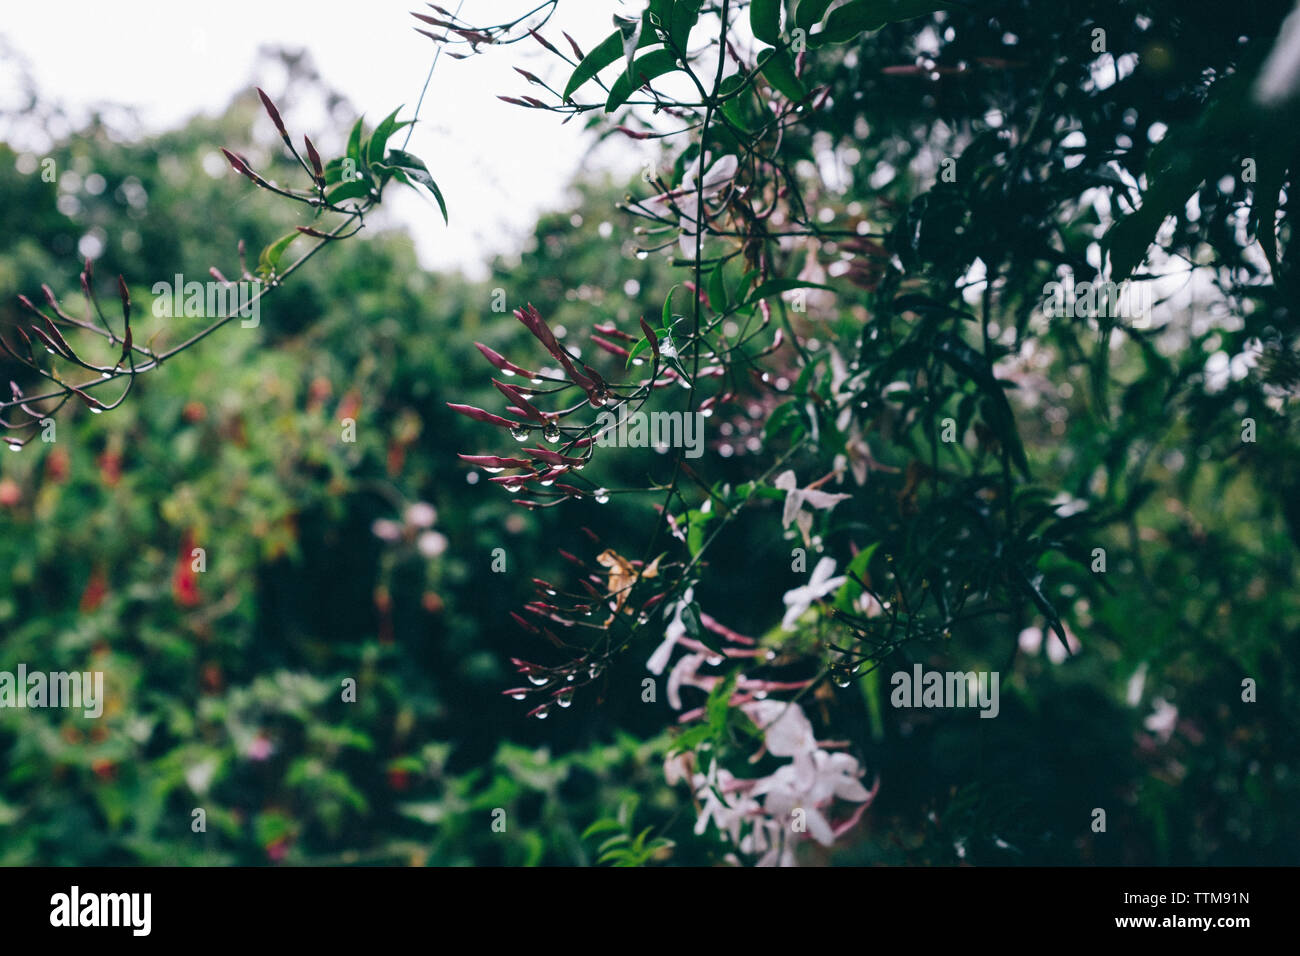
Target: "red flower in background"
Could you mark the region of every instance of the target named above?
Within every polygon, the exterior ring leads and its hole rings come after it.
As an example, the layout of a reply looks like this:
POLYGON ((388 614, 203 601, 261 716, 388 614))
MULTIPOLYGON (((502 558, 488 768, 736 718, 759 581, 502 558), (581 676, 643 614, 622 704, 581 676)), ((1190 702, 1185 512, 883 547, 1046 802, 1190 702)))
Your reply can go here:
POLYGON ((90 578, 81 598, 80 605, 80 613, 90 613, 97 609, 102 603, 108 592, 107 578, 103 568, 97 568, 90 578))
POLYGON ((193 568, 192 555, 194 541, 192 532, 187 531, 183 537, 172 583, 173 596, 178 605, 185 607, 192 607, 200 603, 201 599, 198 588, 197 575, 193 568))

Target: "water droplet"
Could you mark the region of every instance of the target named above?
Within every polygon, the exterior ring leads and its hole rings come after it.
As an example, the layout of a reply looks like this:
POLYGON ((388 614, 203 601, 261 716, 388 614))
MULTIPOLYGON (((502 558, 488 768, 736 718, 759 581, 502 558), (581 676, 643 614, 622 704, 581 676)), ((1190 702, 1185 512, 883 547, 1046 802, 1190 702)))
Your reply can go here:
POLYGON ((542 432, 544 438, 549 442, 553 444, 558 443, 561 437, 561 432, 558 426, 553 422, 548 422, 542 432))
POLYGON ((581 471, 585 469, 587 461, 583 460, 571 466, 574 471, 581 471))
POLYGON ((13 452, 20 452, 23 446, 18 444, 9 444, 9 450, 13 452))
POLYGON ((608 400, 608 393, 607 389, 597 386, 589 396, 589 402, 592 407, 602 407, 606 405, 608 400))
POLYGON ((93 414, 102 414, 103 409, 94 407, 90 407, 89 411, 93 414))
POLYGON ((535 674, 530 674, 526 676, 530 683, 538 686, 543 685, 549 682, 549 677, 535 674))
POLYGON ((638 249, 635 254, 636 258, 639 260, 643 260, 647 259, 649 254, 647 250, 643 249, 638 249))
POLYGON ((568 692, 557 697, 555 702, 562 708, 567 708, 571 706, 573 702, 573 692, 568 692))
POLYGON ((555 482, 555 478, 550 478, 539 481, 540 486, 544 487, 548 487, 552 486, 555 482))
POLYGON ((522 427, 511 427, 510 432, 511 436, 518 442, 523 442, 529 439, 529 430, 522 427))
POLYGON ((724 659, 722 655, 710 655, 706 657, 707 663, 711 666, 716 666, 722 663, 724 659))
POLYGON ((510 695, 512 699, 517 700, 522 700, 526 698, 526 693, 522 692, 518 692, 510 695))
POLYGON ((606 504, 610 499, 610 495, 607 489, 599 488, 593 493, 594 500, 599 504, 606 504))
POLYGON ((513 370, 507 369, 501 369, 503 375, 508 376, 513 376, 516 374, 513 370))
POLYGON ((575 680, 575 674, 570 673, 565 676, 567 681, 571 682, 575 680))
POLYGON ((546 719, 549 715, 549 707, 543 707, 535 712, 534 716, 540 720, 546 719))
POLYGON ((486 473, 491 474, 497 474, 501 473, 504 469, 500 467, 495 467, 481 466, 486 473))
POLYGON ((601 665, 597 664, 591 664, 588 671, 589 678, 594 680, 599 677, 603 670, 601 665))
POLYGON ((768 696, 768 692, 765 690, 757 690, 754 694, 755 699, 760 700, 765 700, 768 696))
POLYGON ((767 660, 774 660, 777 656, 776 650, 768 649, 765 656, 767 660))
POLYGON ((504 489, 509 493, 519 493, 523 488, 522 484, 515 482, 507 482, 503 484, 504 489))
POLYGON ((846 688, 851 684, 851 676, 847 669, 837 667, 832 670, 831 675, 833 681, 837 687, 846 688))

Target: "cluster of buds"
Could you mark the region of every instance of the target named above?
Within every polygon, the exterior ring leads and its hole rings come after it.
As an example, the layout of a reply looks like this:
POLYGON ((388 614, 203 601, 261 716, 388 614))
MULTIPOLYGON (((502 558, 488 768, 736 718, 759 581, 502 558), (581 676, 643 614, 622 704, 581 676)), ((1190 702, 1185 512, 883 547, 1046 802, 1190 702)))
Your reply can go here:
POLYGON ((93 288, 93 262, 88 258, 80 278, 87 309, 84 318, 77 318, 65 312, 49 285, 41 285, 50 315, 22 294, 18 298, 23 307, 40 319, 26 330, 21 326, 14 326, 22 345, 16 348, 0 335, 0 348, 21 365, 58 387, 43 394, 28 397, 16 382, 10 381, 12 400, 0 403, 0 428, 10 431, 28 430, 27 437, 4 436, 3 441, 16 452, 26 444, 43 421, 48 420, 74 395, 96 414, 117 407, 131 390, 136 373, 157 363, 157 357, 147 349, 134 344, 131 323, 131 300, 124 278, 118 275, 118 288, 122 311, 122 331, 118 334, 105 316, 93 288), (68 340, 62 332, 75 329, 105 338, 117 357, 112 365, 88 361, 68 340), (38 357, 41 347, 52 357, 97 376, 80 385, 69 383, 38 357), (127 377, 127 386, 114 402, 105 403, 88 392, 118 377, 127 377), (27 417, 23 420, 9 417, 15 409, 27 417))
MULTIPOLYGON (((533 578, 538 597, 522 608, 527 615, 511 612, 512 619, 525 632, 542 638, 571 657, 567 663, 551 666, 513 658, 517 670, 527 678, 529 685, 507 689, 503 693, 517 700, 542 698, 527 714, 542 719, 548 716, 553 705, 566 708, 572 704, 576 690, 600 679, 614 655, 628 643, 637 630, 651 621, 651 612, 664 601, 666 594, 658 589, 648 596, 639 585, 660 575, 659 561, 648 563, 629 560, 607 548, 596 558, 598 569, 563 549, 560 554, 579 569, 578 584, 582 593, 562 592, 549 581, 533 578), (584 648, 562 639, 552 628, 554 624, 567 631, 582 627, 600 634, 602 639, 584 648)), ((581 530, 595 543, 599 537, 585 525, 581 530)))
MULTIPOLYGON (((553 505, 570 498, 593 497, 599 504, 608 499, 608 491, 587 484, 586 490, 560 480, 581 471, 591 459, 596 424, 569 424, 564 421, 587 406, 597 409, 625 402, 656 385, 655 375, 631 390, 621 391, 607 382, 598 371, 570 354, 532 304, 513 313, 559 364, 559 371, 530 370, 514 363, 482 343, 475 343, 480 352, 505 377, 518 377, 524 384, 514 384, 494 378, 492 383, 511 404, 505 410, 511 419, 471 405, 448 403, 450 408, 474 420, 506 429, 519 444, 528 443, 537 434, 557 449, 525 447, 520 450, 526 457, 463 454, 458 457, 494 475, 490 480, 514 494, 528 487, 538 500, 516 500, 518 504, 531 508, 553 505), (543 410, 532 402, 540 395, 557 396, 575 387, 585 395, 584 399, 558 411, 543 410)), ((641 323, 658 368, 659 343, 644 319, 641 323)), ((593 341, 612 354, 626 356, 630 353, 606 339, 593 336, 593 341)), ((601 326, 606 336, 627 336, 611 326, 601 326)))

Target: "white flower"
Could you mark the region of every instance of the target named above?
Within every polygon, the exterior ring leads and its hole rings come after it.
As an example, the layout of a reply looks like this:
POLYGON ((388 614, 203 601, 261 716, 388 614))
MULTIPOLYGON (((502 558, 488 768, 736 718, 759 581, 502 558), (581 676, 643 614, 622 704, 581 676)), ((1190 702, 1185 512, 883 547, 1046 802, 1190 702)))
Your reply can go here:
POLYGON ((742 710, 764 733, 768 751, 775 756, 795 756, 806 753, 816 748, 815 736, 810 722, 800 707, 795 703, 772 700, 760 700, 743 705, 742 710))
POLYGON ((409 506, 405 513, 406 523, 417 528, 429 528, 435 523, 437 515, 436 509, 431 505, 425 502, 418 502, 409 506))
POLYGON ((1043 639, 1043 632, 1040 628, 1031 626, 1022 630, 1018 638, 1018 647, 1028 655, 1034 655, 1040 652, 1043 639))
POLYGON ((1168 741, 1174 731, 1178 717, 1178 708, 1163 699, 1159 698, 1153 702, 1155 710, 1144 722, 1144 727, 1156 735, 1162 743, 1168 741))
POLYGON ((712 762, 707 776, 696 774, 696 796, 704 803, 693 831, 700 836, 707 830, 709 822, 713 822, 716 827, 730 837, 733 844, 739 844, 741 840, 741 828, 748 818, 761 814, 762 808, 756 800, 735 790, 736 778, 728 771, 720 769, 712 762))
POLYGON ((1299 4, 1283 22, 1276 43, 1265 62, 1255 85, 1254 95, 1257 102, 1268 107, 1276 107, 1286 103, 1300 93, 1300 5, 1299 4))
POLYGON ((1052 631, 1044 630, 1044 635, 1047 640, 1047 656, 1053 664, 1061 664, 1070 656, 1078 653, 1081 647, 1080 643, 1070 630, 1062 622, 1062 626, 1068 645, 1068 653, 1059 636, 1052 631))
POLYGON ((861 769, 856 759, 845 753, 833 754, 817 749, 797 757, 794 761, 779 768, 769 777, 759 781, 750 792, 755 796, 764 795, 763 810, 774 819, 789 819, 796 810, 802 810, 810 836, 826 847, 835 840, 834 830, 822 812, 837 798, 853 802, 863 802, 871 799, 871 793, 860 783, 861 769))
POLYGON ((808 585, 795 588, 785 594, 783 600, 787 608, 782 624, 783 629, 787 631, 795 630, 795 626, 799 618, 812 606, 813 602, 833 593, 848 579, 844 576, 832 578, 836 564, 832 558, 823 557, 815 567, 808 585))
POLYGON ((719 678, 713 677, 700 677, 697 672, 700 666, 706 663, 707 656, 703 653, 687 654, 679 659, 669 675, 666 693, 670 706, 675 710, 683 709, 679 690, 684 686, 691 686, 706 691, 710 691, 719 678))
POLYGON ((1126 701, 1129 706, 1136 707, 1141 702, 1147 671, 1147 662, 1142 662, 1129 680, 1126 690, 1126 701))
POLYGON ((438 557, 445 552, 448 544, 448 539, 440 533, 433 531, 425 531, 417 538, 417 548, 423 556, 430 559, 438 557))
POLYGON ((831 510, 841 501, 849 499, 849 494, 829 493, 814 489, 798 489, 795 473, 790 469, 777 476, 773 484, 775 488, 786 491, 786 497, 783 512, 783 528, 788 528, 792 522, 797 523, 806 547, 810 544, 810 532, 813 518, 812 514, 803 510, 804 506, 819 510, 831 510))
MULTIPOLYGON (((680 244, 684 257, 694 257, 695 235, 695 219, 701 191, 695 186, 700 164, 698 160, 685 171, 680 188, 651 198, 642 203, 643 207, 661 216, 670 209, 670 200, 680 211, 680 244)), ((738 159, 733 155, 725 155, 710 166, 704 175, 702 194, 705 202, 714 197, 733 180, 738 169, 738 159)))
POLYGON ((665 639, 653 653, 647 662, 647 670, 656 675, 662 674, 672 656, 673 651, 680 637, 685 636, 686 628, 682 620, 682 613, 693 601, 693 588, 688 588, 681 599, 674 607, 673 616, 666 629, 665 639))

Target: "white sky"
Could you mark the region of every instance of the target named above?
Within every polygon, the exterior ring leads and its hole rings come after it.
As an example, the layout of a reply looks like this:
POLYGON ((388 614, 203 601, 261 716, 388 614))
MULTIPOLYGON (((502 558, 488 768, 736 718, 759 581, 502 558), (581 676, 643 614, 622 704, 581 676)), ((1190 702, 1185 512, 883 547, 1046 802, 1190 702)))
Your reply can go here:
MULTIPOLYGON (((173 127, 197 112, 219 113, 233 95, 254 85, 259 48, 270 45, 306 48, 325 83, 345 95, 373 124, 401 103, 413 111, 436 45, 415 32, 410 10, 433 13, 422 3, 405 0, 222 0, 213 4, 181 0, 57 0, 39 3, 0 0, 0 34, 26 63, 43 98, 60 102, 75 116, 94 102, 134 106, 149 131, 173 127)), ((565 187, 581 167, 636 170, 636 143, 608 144, 591 156, 578 119, 563 127, 559 115, 511 106, 496 96, 540 93, 511 69, 516 65, 542 76, 555 87, 566 66, 529 40, 464 60, 441 56, 409 148, 425 159, 448 201, 452 225, 447 228, 432 205, 411 194, 393 203, 392 215, 414 233, 423 265, 430 268, 460 267, 476 275, 489 253, 516 249, 538 212, 562 203, 565 187)), ((565 0, 542 34, 568 53, 559 30, 563 28, 588 51, 611 31, 611 14, 627 10, 615 0, 565 0)), ((540 0, 465 0, 461 16, 475 23, 505 22, 529 10, 540 0)), ((288 110, 285 118, 292 134, 306 132, 318 141, 334 142, 319 125, 323 117, 288 110)), ((277 81, 263 69, 261 73, 274 97, 277 81)), ((442 6, 455 11, 458 0, 443 0, 442 6)))

